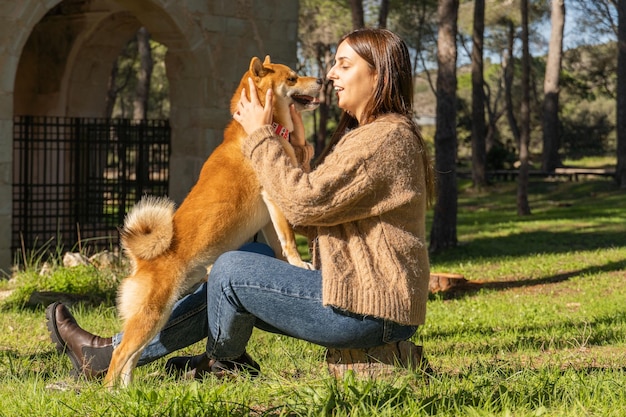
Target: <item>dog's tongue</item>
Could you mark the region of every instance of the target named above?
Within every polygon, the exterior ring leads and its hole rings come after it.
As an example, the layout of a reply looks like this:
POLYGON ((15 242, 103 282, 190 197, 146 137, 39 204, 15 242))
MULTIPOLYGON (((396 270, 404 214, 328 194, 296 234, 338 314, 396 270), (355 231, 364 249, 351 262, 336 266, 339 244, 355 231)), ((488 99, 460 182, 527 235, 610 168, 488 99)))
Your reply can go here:
POLYGON ((304 105, 309 104, 315 104, 319 103, 319 99, 318 98, 307 95, 293 95, 292 98, 296 101, 304 105))

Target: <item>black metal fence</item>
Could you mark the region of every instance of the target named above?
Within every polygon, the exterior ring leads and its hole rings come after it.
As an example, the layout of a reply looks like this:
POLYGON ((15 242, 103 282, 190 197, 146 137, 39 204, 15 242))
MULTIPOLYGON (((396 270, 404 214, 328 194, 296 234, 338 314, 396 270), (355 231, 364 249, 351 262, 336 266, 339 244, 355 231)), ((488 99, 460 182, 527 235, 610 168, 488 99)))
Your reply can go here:
POLYGON ((169 179, 170 129, 168 120, 133 121, 126 119, 113 119, 19 116, 14 119, 13 174, 13 204, 12 247, 14 254, 45 250, 91 250, 110 249, 117 246, 119 238, 118 228, 123 224, 125 214, 142 195, 167 195, 169 179))

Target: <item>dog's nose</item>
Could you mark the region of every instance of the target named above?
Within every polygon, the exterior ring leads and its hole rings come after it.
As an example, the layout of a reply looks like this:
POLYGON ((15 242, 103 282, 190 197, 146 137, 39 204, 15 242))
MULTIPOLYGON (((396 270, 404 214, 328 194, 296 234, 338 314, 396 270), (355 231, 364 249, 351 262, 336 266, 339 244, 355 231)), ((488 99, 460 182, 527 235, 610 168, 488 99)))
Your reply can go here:
POLYGON ((323 79, 321 78, 317 78, 316 83, 322 85, 323 83, 323 79))

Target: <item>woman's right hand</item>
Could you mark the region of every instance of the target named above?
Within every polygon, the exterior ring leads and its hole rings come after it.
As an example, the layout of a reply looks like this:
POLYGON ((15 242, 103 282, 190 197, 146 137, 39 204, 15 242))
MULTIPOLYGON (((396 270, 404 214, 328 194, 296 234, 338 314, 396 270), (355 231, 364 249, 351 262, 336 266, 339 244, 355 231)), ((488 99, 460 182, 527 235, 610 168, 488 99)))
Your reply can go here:
POLYGON ((252 79, 248 77, 250 100, 246 96, 246 89, 242 89, 241 95, 237 107, 237 109, 233 115, 234 120, 240 123, 248 135, 249 135, 257 129, 263 126, 272 124, 273 108, 273 93, 271 89, 267 91, 265 103, 265 108, 260 102, 255 85, 252 79))

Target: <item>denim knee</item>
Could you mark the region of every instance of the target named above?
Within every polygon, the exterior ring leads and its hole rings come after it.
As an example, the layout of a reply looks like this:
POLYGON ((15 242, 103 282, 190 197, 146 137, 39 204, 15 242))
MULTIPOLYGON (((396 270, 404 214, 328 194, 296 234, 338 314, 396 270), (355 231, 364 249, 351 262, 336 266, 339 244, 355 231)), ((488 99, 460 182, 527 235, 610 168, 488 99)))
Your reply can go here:
POLYGON ((234 266, 240 264, 240 261, 237 260, 238 256, 237 251, 229 251, 231 252, 226 252, 218 257, 211 269, 208 279, 209 291, 211 287, 215 287, 218 283, 221 287, 224 280, 228 280, 231 272, 235 269, 234 266))
POLYGON ((215 262, 210 272, 208 279, 208 292, 214 291, 218 288, 223 291, 223 289, 229 287, 233 278, 240 278, 248 276, 251 269, 254 268, 254 262, 251 262, 250 257, 259 256, 265 256, 245 251, 229 251, 219 256, 215 262))

